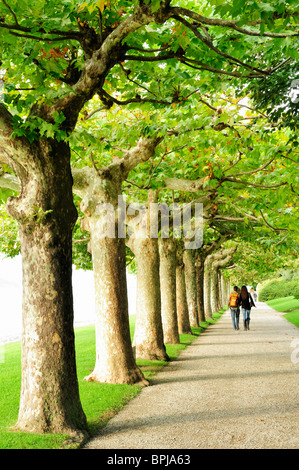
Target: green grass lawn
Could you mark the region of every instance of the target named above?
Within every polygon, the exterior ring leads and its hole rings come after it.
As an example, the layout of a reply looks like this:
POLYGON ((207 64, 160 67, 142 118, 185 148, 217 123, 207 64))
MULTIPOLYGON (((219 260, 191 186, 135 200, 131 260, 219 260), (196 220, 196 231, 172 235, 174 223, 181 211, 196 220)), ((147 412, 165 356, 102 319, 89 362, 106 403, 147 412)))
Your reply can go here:
MULTIPOLYGON (((102 426, 130 400, 140 392, 141 387, 136 385, 125 385, 103 384, 84 381, 84 377, 92 371, 95 363, 95 335, 94 326, 78 328, 75 330, 78 378, 82 405, 87 418, 90 435, 94 434, 102 426)), ((22 433, 14 431, 13 427, 17 421, 21 380, 21 351, 20 342, 4 345, 4 362, 0 363, 0 449, 52 449, 61 448, 67 437, 63 435, 22 433)), ((180 335, 180 345, 166 345, 166 351, 171 360, 178 356, 183 349, 187 346, 212 323, 216 322, 225 310, 224 308, 220 313, 214 315, 214 320, 209 320, 193 330, 193 335, 180 335)), ((138 360, 137 363, 149 381, 159 369, 165 366, 168 362, 138 360)), ((131 335, 133 336, 135 318, 130 316, 131 328, 131 335)))
POLYGON ((298 327, 299 327, 299 299, 296 299, 293 296, 275 299, 267 302, 267 304, 272 308, 279 312, 280 312, 284 313, 284 317, 289 321, 298 327))

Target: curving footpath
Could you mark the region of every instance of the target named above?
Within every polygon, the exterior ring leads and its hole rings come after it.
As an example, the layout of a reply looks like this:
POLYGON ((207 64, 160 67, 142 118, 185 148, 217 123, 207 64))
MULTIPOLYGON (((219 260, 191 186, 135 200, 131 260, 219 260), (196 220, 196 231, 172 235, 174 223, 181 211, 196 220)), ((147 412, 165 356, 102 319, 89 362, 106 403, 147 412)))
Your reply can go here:
POLYGON ((287 321, 282 315, 262 303, 257 303, 257 309, 252 308, 250 331, 243 331, 243 322, 240 320, 240 331, 233 331, 229 312, 226 312, 216 324, 211 326, 181 353, 180 357, 172 362, 156 375, 155 379, 102 429, 101 434, 86 444, 85 449, 299 449, 299 329, 287 321))

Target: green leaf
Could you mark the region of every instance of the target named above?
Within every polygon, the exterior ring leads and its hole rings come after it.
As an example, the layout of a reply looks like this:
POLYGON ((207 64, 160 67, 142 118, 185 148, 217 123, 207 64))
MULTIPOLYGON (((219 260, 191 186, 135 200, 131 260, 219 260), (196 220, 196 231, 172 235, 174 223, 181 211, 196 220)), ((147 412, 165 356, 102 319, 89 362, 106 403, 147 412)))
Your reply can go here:
POLYGON ((153 13, 157 11, 160 7, 161 3, 161 0, 152 0, 151 4, 151 8, 153 13))
POLYGON ((264 11, 269 12, 274 12, 275 10, 274 6, 273 8, 269 3, 258 3, 258 8, 259 8, 264 11))

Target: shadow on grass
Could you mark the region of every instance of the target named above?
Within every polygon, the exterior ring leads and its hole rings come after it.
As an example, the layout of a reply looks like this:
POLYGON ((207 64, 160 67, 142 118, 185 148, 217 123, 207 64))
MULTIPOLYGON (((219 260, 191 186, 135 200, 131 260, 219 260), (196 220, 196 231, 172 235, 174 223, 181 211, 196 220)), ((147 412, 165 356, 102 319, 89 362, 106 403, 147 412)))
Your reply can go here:
MULTIPOLYGON (((95 352, 95 331, 94 326, 88 326, 75 329, 77 365, 77 371, 81 403, 87 418, 89 435, 91 437, 97 434, 101 428, 131 400, 139 394, 142 389, 139 385, 116 384, 107 384, 91 382, 87 382, 83 379, 90 371, 94 364, 95 352)), ((12 426, 17 422, 21 381, 21 351, 20 342, 5 345, 5 359, 0 368, 0 449, 41 449, 80 448, 80 443, 71 443, 67 440, 65 435, 53 434, 37 434, 21 433, 13 431, 12 426)), ((211 325, 217 322, 226 309, 224 309, 217 314, 213 315, 213 320, 209 319, 201 323, 198 328, 192 328, 192 335, 180 335, 180 344, 174 345, 166 345, 166 351, 171 361, 178 357, 180 353, 211 325)), ((169 362, 159 361, 136 360, 138 365, 149 382, 169 362)), ((134 320, 130 316, 132 338, 134 331, 134 320)))

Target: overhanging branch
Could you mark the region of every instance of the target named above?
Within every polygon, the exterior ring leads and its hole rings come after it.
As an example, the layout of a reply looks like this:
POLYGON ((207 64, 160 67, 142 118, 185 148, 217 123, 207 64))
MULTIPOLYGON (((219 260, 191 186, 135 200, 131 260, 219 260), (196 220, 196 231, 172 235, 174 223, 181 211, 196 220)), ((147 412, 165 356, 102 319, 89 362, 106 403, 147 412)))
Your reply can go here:
POLYGON ((58 30, 54 29, 54 30, 47 31, 43 28, 38 28, 38 29, 31 27, 27 27, 21 26, 16 20, 16 24, 7 24, 0 20, 0 28, 9 30, 12 33, 18 32, 31 34, 33 32, 42 34, 48 37, 32 37, 35 39, 47 41, 51 41, 53 40, 50 36, 54 35, 63 37, 66 39, 73 39, 78 40, 82 39, 83 35, 80 31, 66 31, 58 30))
POLYGON ((269 185, 265 185, 256 183, 251 183, 247 181, 237 179, 237 178, 230 177, 226 177, 221 180, 223 182, 225 182, 226 181, 238 183, 251 186, 252 187, 254 187, 264 189, 270 189, 280 187, 288 184, 287 182, 283 182, 278 184, 269 185))
MULTIPOLYGON (((294 37, 299 36, 299 32, 291 33, 277 33, 263 32, 263 34, 259 31, 254 31, 243 28, 238 26, 238 20, 225 20, 217 18, 208 18, 201 15, 185 8, 179 7, 172 7, 171 10, 173 15, 185 16, 194 20, 201 24, 213 26, 219 26, 235 30, 245 35, 260 37, 284 38, 289 37, 294 37)), ((249 26, 257 25, 262 23, 259 20, 254 22, 251 22, 247 25, 249 26)))

